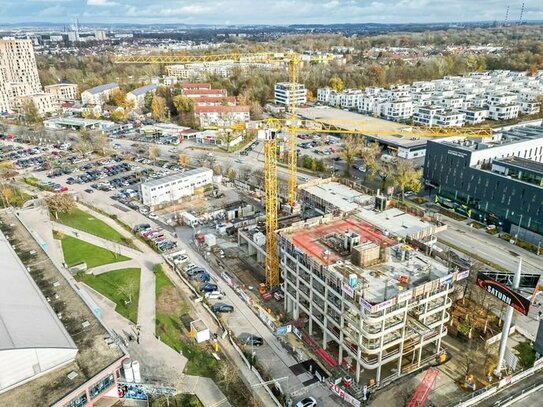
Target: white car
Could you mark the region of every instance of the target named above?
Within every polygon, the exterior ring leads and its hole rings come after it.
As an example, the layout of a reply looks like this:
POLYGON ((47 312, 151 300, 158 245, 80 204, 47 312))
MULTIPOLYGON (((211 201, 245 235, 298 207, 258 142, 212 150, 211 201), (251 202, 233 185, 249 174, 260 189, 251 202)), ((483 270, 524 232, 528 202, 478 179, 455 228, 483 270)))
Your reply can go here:
POLYGON ((189 260, 188 256, 184 255, 180 255, 179 257, 175 257, 174 259, 174 263, 176 264, 180 264, 185 262, 189 260))
POLYGON ((155 220, 159 218, 158 215, 154 214, 156 213, 151 212, 147 215, 148 217, 149 218, 155 220))
POLYGON ((307 397, 303 399, 299 401, 298 401, 295 407, 315 407, 317 406, 317 402, 315 398, 311 397, 307 397))
POLYGON ((211 291, 213 292, 209 292, 205 293, 205 298, 210 299, 216 299, 221 300, 223 297, 223 293, 219 291, 211 291))

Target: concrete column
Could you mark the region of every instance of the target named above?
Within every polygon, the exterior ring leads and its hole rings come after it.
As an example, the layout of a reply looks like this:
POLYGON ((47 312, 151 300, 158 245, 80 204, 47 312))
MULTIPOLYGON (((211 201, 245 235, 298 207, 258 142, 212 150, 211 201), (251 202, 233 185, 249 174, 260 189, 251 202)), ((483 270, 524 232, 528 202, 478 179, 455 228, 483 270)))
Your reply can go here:
POLYGON ((403 318, 402 336, 402 340, 400 344, 399 352, 398 365, 397 370, 399 375, 401 374, 401 370, 403 357, 403 353, 404 345, 406 338, 405 336, 406 330, 407 313, 409 308, 409 301, 407 301, 403 318))
POLYGON ((357 383, 361 382, 360 381, 361 367, 361 350, 359 346, 357 353, 357 360, 355 361, 356 365, 356 371, 355 378, 357 383))
POLYGON ((422 336, 421 338, 421 345, 419 349, 418 359, 417 366, 420 367, 422 352, 423 347, 422 344, 422 336))
MULTIPOLYGON (((512 321, 514 309, 510 305, 507 309, 504 321, 502 332, 499 354, 497 365, 495 370, 495 374, 501 378, 501 372, 504 367, 504 357, 507 344, 507 341, 512 321)), ((521 276, 522 258, 519 258, 519 264, 513 279, 513 284, 512 288, 516 290, 519 286, 521 276)))

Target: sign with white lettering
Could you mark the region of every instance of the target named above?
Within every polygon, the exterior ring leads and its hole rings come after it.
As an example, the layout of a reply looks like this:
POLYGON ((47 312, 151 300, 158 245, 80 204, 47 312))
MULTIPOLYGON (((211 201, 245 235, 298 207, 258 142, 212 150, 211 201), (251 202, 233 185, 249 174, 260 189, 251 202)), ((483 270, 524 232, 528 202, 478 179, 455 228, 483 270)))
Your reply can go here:
POLYGON ((453 150, 449 150, 446 152, 450 155, 456 156, 461 158, 465 158, 467 155, 468 154, 459 151, 453 150))
POLYGON ((483 272, 479 272, 476 281, 479 286, 480 287, 506 304, 512 307, 523 314, 528 315, 530 304, 530 300, 524 297, 518 292, 491 278, 483 272))
POLYGON ((362 308, 367 311, 371 312, 372 310, 372 305, 363 298, 361 296, 359 302, 362 308))
POLYGON ((411 290, 409 290, 409 291, 401 293, 397 296, 398 303, 411 299, 413 295, 413 291, 411 290))
POLYGON ((338 385, 332 384, 330 387, 331 390, 342 399, 348 403, 355 407, 360 407, 361 404, 359 400, 347 393, 340 387, 338 385))
POLYGON ((342 291, 346 294, 351 298, 355 297, 354 296, 354 289, 347 284, 344 283, 342 286, 342 291))
POLYGON ((444 285, 451 284, 453 280, 453 274, 450 274, 446 276, 441 278, 440 281, 440 285, 444 285))
POLYGON ((464 270, 466 271, 459 272, 457 275, 456 281, 459 281, 463 279, 468 277, 469 275, 469 270, 464 270))

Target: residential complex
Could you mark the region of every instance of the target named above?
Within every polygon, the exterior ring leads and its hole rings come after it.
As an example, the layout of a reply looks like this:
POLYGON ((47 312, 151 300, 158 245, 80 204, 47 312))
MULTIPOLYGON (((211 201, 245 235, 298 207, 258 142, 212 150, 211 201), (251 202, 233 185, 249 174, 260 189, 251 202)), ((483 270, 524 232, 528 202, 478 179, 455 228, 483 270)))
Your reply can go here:
POLYGON ((153 207, 165 204, 173 203, 185 197, 191 196, 199 190, 203 191, 204 187, 212 184, 213 171, 208 168, 198 168, 184 172, 176 174, 150 181, 141 184, 141 193, 143 204, 153 207))
POLYGON ((194 109, 195 116, 199 122, 200 128, 207 128, 212 126, 229 127, 237 123, 247 123, 250 119, 250 106, 228 106, 216 105, 214 106, 196 106, 194 109))
MULTIPOLYGON (((296 223, 279 231, 280 260, 285 294, 284 308, 304 333, 304 338, 330 366, 342 365, 360 383, 379 383, 421 366, 433 363, 442 351, 441 340, 447 333, 446 323, 451 319, 448 310, 452 303, 450 298, 455 282, 468 276, 468 272, 450 269, 445 263, 426 256, 404 243, 399 243, 377 226, 381 221, 374 218, 375 224, 366 221, 362 212, 337 217, 327 215, 296 223)), ((395 219, 396 229, 401 230, 401 220, 395 219)), ((433 229, 429 229, 420 235, 429 237, 433 229)))
POLYGON ((154 94, 158 85, 152 84, 148 84, 150 85, 143 86, 128 92, 126 97, 127 101, 132 102, 135 109, 139 109, 143 108, 146 94, 150 92, 154 94))
POLYGON ((91 88, 86 90, 81 93, 81 100, 84 105, 101 105, 105 103, 109 98, 113 90, 119 89, 118 83, 108 83, 91 88))
POLYGON ((543 93, 543 72, 531 77, 524 72, 517 72, 502 70, 483 72, 476 72, 461 76, 447 76, 438 80, 414 82, 410 85, 397 85, 387 89, 376 87, 369 87, 364 90, 347 89, 339 93, 330 88, 322 88, 317 90, 317 102, 324 104, 349 109, 395 121, 412 121, 416 124, 429 126, 452 127, 481 123, 485 120, 507 120, 516 118, 520 114, 534 114, 540 111, 539 99, 543 93))
MULTIPOLYGON (((0 40, 0 113, 12 113, 21 108, 23 101, 19 97, 31 97, 27 100, 36 101, 40 103, 37 107, 39 113, 45 113, 51 111, 48 106, 53 100, 49 100, 44 96, 32 97, 34 95, 40 95, 43 91, 40 81, 33 48, 32 41, 27 39, 17 39, 6 37, 0 40)), ((56 103, 58 109, 58 100, 56 103)))
POLYGON ((48 85, 44 87, 45 92, 55 95, 59 101, 69 101, 76 100, 78 96, 78 87, 76 84, 62 83, 52 85, 48 85))
POLYGON ((436 200, 443 205, 476 219, 498 226, 512 235, 537 244, 543 240, 543 126, 529 127, 514 127, 508 130, 503 130, 488 138, 480 139, 451 138, 428 141, 424 170, 424 178, 427 185, 435 188, 436 200))
POLYGON ((307 103, 307 91, 304 84, 296 84, 293 90, 291 83, 285 82, 275 83, 274 91, 275 103, 278 104, 287 106, 291 104, 291 99, 294 99, 296 105, 302 105, 307 103))

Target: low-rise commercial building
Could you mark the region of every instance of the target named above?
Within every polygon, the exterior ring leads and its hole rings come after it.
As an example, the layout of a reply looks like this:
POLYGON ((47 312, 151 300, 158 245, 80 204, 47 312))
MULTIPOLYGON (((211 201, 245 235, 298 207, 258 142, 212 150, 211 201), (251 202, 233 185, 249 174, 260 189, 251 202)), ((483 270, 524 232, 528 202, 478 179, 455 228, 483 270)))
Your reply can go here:
POLYGON ((202 192, 206 186, 212 184, 213 171, 208 168, 198 168, 195 169, 161 178, 143 183, 140 186, 143 203, 151 207, 173 203, 181 199, 192 195, 199 191, 202 192))
POLYGON ((449 208, 480 221, 495 225, 507 232, 536 244, 543 239, 543 126, 535 127, 514 127, 496 134, 487 139, 474 139, 454 138, 428 141, 424 169, 424 178, 427 185, 435 189, 436 201, 449 208))

